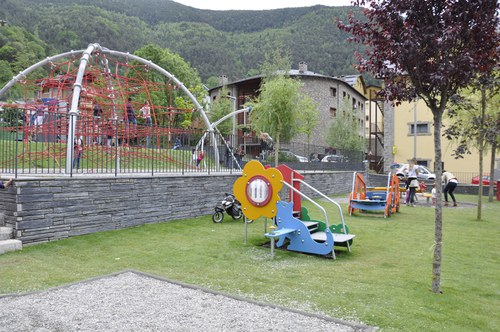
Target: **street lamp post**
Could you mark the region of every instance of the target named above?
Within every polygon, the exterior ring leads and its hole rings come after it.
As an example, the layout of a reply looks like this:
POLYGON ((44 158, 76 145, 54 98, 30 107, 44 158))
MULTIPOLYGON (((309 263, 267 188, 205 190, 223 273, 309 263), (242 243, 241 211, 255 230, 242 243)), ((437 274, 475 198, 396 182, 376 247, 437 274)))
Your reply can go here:
POLYGON ((419 100, 415 100, 414 105, 414 122, 413 126, 414 134, 414 152, 413 157, 416 161, 417 151, 417 101, 419 100))
MULTIPOLYGON (((235 113, 233 116, 233 122, 232 135, 231 144, 234 148, 236 146, 236 142, 237 126, 237 116, 235 113)), ((228 94, 227 98, 233 101, 233 105, 232 110, 234 113, 237 109, 237 98, 233 96, 229 95, 228 94)))
POLYGON ((244 154, 246 157, 246 140, 247 134, 246 117, 246 112, 243 114, 244 118, 244 128, 245 128, 243 140, 244 148, 244 154))

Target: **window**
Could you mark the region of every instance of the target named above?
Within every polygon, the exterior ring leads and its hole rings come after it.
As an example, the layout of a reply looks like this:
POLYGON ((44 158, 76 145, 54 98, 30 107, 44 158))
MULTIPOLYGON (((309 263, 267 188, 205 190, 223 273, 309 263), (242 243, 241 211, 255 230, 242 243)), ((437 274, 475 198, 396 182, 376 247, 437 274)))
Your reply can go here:
POLYGON ((422 166, 429 167, 429 160, 417 160, 417 164, 422 166))
POLYGON ((332 97, 336 97, 337 95, 337 89, 333 87, 330 87, 330 93, 332 97))
POLYGON ((335 108, 330 108, 330 113, 333 118, 334 118, 336 117, 337 109, 335 108))
MULTIPOLYGON (((430 128, 429 123, 417 123, 416 126, 416 131, 417 135, 420 134, 430 134, 430 128)), ((409 134, 412 135, 415 133, 415 123, 414 125, 413 123, 409 125, 409 134)))

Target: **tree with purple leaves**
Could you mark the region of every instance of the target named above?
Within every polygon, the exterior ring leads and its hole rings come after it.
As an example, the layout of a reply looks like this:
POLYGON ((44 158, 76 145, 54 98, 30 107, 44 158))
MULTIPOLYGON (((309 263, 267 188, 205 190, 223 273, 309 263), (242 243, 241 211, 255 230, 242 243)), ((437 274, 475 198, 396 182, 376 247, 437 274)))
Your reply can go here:
POLYGON ((370 5, 363 10, 364 17, 358 18, 350 14, 347 22, 336 21, 339 28, 352 34, 351 40, 365 45, 367 49, 366 54, 357 54, 359 62, 358 70, 370 72, 385 82, 382 94, 386 100, 396 103, 418 99, 423 100, 432 112, 434 123, 434 138, 437 203, 435 211, 435 234, 432 275, 432 291, 441 294, 442 233, 442 190, 441 181, 442 171, 441 131, 443 115, 450 99, 461 89, 471 84, 477 76, 491 71, 499 61, 499 5, 497 0, 376 0, 370 1, 354 0, 352 5, 361 6, 370 5))

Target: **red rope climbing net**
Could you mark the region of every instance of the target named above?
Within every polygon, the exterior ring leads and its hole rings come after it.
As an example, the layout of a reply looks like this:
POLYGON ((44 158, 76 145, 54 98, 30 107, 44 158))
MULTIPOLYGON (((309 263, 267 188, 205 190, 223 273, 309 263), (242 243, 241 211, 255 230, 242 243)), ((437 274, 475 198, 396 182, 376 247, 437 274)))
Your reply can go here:
MULTIPOLYGON (((155 158, 153 153, 145 153, 140 149, 152 147, 167 149, 173 147, 177 138, 191 135, 195 129, 183 127, 185 120, 192 118, 195 108, 183 108, 175 105, 180 96, 189 106, 189 99, 176 83, 145 64, 125 59, 100 52, 94 52, 89 58, 83 77, 78 107, 79 112, 75 134, 81 141, 87 160, 93 156, 103 155, 112 148, 120 148, 120 159, 125 160, 135 155, 144 158, 155 158), (127 114, 127 106, 133 109, 136 121, 131 121, 127 114), (145 104, 149 104, 149 110, 143 108, 145 104)), ((11 145, 0 144, 0 168, 14 167, 14 158, 16 164, 35 166, 41 168, 59 168, 65 161, 69 119, 68 114, 73 96, 73 88, 76 81, 80 63, 81 54, 52 62, 43 68, 47 74, 41 75, 42 70, 33 71, 25 78, 16 82, 17 91, 22 90, 23 97, 2 105, 3 109, 13 114, 5 126, 0 129, 5 133, 17 133, 17 142, 23 142, 23 148, 17 147, 13 155, 11 145)), ((110 161, 105 158, 95 158, 94 166, 105 168, 110 161)), ((185 163, 174 158, 163 155, 167 161, 185 163)))

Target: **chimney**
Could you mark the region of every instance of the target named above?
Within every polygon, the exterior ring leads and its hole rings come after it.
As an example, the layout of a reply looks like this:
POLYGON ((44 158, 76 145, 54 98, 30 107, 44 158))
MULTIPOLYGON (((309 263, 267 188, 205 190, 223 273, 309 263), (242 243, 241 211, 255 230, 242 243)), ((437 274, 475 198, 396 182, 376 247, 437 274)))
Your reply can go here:
POLYGON ((222 75, 220 76, 219 77, 219 81, 220 85, 225 86, 229 85, 228 84, 228 77, 226 75, 222 75))
POLYGON ((300 62, 299 63, 299 73, 303 73, 307 72, 307 63, 303 61, 302 61, 300 62))

